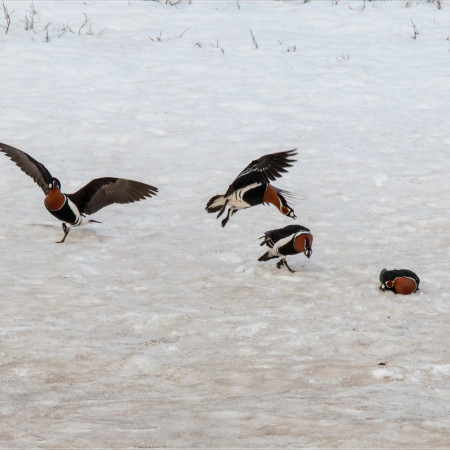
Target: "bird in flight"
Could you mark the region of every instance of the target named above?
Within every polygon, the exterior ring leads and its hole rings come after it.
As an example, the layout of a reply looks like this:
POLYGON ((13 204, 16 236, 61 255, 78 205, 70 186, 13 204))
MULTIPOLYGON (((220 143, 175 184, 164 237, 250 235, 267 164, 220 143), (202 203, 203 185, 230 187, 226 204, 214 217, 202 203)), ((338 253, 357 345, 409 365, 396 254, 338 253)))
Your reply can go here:
POLYGON ((277 207, 281 213, 294 219, 296 218, 294 211, 288 204, 284 195, 289 195, 288 192, 275 187, 270 182, 281 176, 296 160, 291 158, 297 154, 296 149, 292 150, 265 155, 251 162, 237 177, 232 183, 224 195, 215 195, 208 201, 205 209, 209 213, 213 213, 218 212, 217 219, 223 214, 227 206, 229 209, 226 217, 222 221, 222 227, 224 227, 232 215, 239 210, 262 204, 270 203, 277 207))

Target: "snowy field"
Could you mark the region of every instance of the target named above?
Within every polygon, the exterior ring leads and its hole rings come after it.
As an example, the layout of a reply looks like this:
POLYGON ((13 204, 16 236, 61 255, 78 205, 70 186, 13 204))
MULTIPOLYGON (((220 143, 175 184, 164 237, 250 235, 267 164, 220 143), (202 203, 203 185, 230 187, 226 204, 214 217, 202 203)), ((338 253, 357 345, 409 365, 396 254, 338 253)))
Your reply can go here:
MULTIPOLYGON (((0 27, 0 141, 18 147, 46 165, 67 192, 73 192, 95 177, 114 176, 136 179, 159 187, 159 196, 133 205, 113 205, 91 217, 103 223, 73 229, 64 244, 53 243, 62 238, 61 224, 44 209, 42 191, 6 157, 0 154, 1 215, 0 228, 0 446, 12 447, 450 447, 450 251, 450 3, 417 1, 368 2, 356 1, 185 1, 173 6, 162 1, 34 2, 34 16, 29 2, 4 1, 12 19, 8 33, 0 27), (211 195, 224 193, 230 182, 253 158, 298 147, 298 162, 274 185, 297 194, 292 204, 299 219, 294 222, 271 206, 259 206, 233 216, 226 228, 203 208, 211 195), (302 254, 287 259, 296 274, 275 268, 275 261, 259 263, 259 238, 265 231, 295 223, 309 227, 315 237, 310 261, 302 254), (378 291, 378 274, 383 267, 413 269, 422 280, 419 293, 407 297, 378 291), (34 20, 33 29, 25 30, 26 18, 34 20)), ((1 8, 0 25, 7 26, 1 8)))

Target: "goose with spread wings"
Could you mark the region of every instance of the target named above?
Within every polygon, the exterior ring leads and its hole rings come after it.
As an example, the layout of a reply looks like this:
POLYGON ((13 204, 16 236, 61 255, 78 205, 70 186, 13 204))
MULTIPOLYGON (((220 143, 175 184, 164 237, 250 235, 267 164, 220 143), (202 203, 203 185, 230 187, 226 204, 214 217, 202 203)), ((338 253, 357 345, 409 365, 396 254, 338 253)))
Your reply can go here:
POLYGON ((231 215, 235 214, 238 210, 244 209, 261 204, 271 203, 283 214, 294 219, 296 218, 294 211, 288 204, 285 197, 288 192, 277 188, 269 183, 281 176, 296 160, 292 158, 297 154, 296 149, 292 150, 264 155, 258 159, 251 162, 237 177, 229 187, 225 194, 213 196, 208 202, 205 209, 209 213, 213 213, 218 212, 217 219, 223 214, 227 206, 229 209, 226 217, 221 221, 224 228, 231 215))
MULTIPOLYGON (((58 179, 53 177, 44 165, 36 160, 26 153, 14 147, 0 143, 0 151, 10 158, 19 168, 33 179, 43 191, 46 196, 44 202, 46 209, 59 220, 63 222, 62 227, 65 235, 59 243, 64 242, 72 226, 79 226, 83 222, 83 218, 98 211, 104 207, 116 203, 124 204, 136 202, 156 195, 158 191, 156 187, 136 181, 120 178, 108 177, 98 178, 93 180, 73 194, 66 194, 61 192, 61 184, 58 179)), ((88 222, 98 222, 93 219, 88 222)))

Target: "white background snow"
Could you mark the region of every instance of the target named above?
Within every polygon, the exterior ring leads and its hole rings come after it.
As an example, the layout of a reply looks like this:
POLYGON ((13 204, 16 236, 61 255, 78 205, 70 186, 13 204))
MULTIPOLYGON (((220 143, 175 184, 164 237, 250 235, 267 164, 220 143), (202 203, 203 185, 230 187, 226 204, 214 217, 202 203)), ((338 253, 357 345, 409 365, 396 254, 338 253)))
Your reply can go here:
POLYGON ((450 3, 417 1, 374 2, 344 1, 191 1, 172 6, 162 1, 37 2, 34 30, 24 30, 30 3, 5 1, 11 16, 10 32, 0 29, 0 141, 24 150, 45 165, 70 193, 97 176, 120 176, 150 183, 161 189, 157 197, 134 205, 112 205, 91 217, 103 223, 72 229, 65 244, 55 244, 62 236, 61 224, 44 209, 42 191, 4 155, 0 157, 0 284, 0 444, 4 447, 450 447, 450 296, 449 292, 450 198, 450 3), (298 147, 298 162, 274 185, 298 194, 292 204, 300 222, 314 233, 313 255, 288 257, 295 274, 275 268, 275 262, 257 263, 262 251, 258 239, 265 231, 295 223, 272 207, 259 206, 236 214, 225 228, 203 209, 211 195, 224 193, 230 182, 253 158, 298 147), (382 268, 411 268, 422 280, 420 292, 409 297, 379 292, 378 274, 382 268), (413 22, 419 34, 413 40, 413 22), (251 28, 259 48, 252 43, 251 28))

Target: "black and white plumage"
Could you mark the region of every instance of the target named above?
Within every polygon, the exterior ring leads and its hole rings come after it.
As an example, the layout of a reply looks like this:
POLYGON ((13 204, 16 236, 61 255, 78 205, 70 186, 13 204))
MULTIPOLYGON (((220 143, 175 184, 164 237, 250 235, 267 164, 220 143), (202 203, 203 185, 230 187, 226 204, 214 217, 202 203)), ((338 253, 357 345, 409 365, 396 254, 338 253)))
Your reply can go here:
POLYGON ((283 228, 268 231, 261 237, 264 241, 259 245, 263 246, 266 245, 269 249, 266 253, 259 258, 258 261, 267 261, 274 258, 281 258, 277 265, 280 269, 284 264, 290 272, 294 272, 287 263, 286 256, 302 253, 304 253, 309 259, 312 253, 312 247, 313 237, 309 229, 301 225, 290 225, 283 228))
POLYGON ((208 202, 205 209, 209 213, 213 213, 218 212, 217 219, 223 214, 227 206, 229 207, 227 217, 221 221, 223 228, 231 216, 239 210, 244 209, 261 204, 270 203, 274 205, 279 209, 281 213, 295 219, 296 217, 294 211, 288 204, 285 197, 288 192, 281 190, 270 184, 270 182, 281 176, 296 160, 291 158, 297 154, 296 149, 265 155, 256 160, 252 161, 236 178, 229 187, 225 194, 213 196, 208 202))
POLYGON ((156 187, 132 180, 110 177, 98 178, 93 180, 73 194, 65 194, 60 191, 61 185, 58 179, 54 178, 45 166, 21 150, 5 144, 0 144, 0 151, 9 157, 19 168, 33 179, 43 191, 46 196, 44 203, 47 210, 54 216, 63 222, 64 237, 60 242, 64 242, 69 232, 71 226, 77 226, 81 224, 84 216, 92 214, 106 206, 116 203, 127 204, 151 197, 159 191, 156 187))

